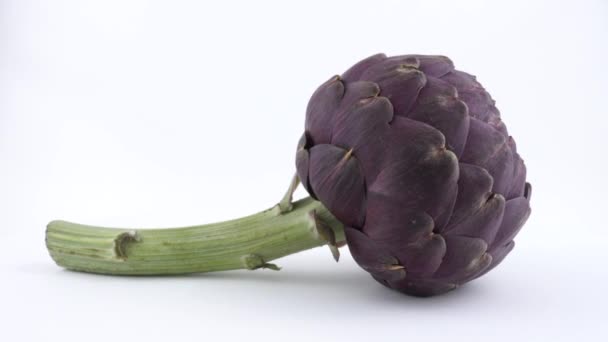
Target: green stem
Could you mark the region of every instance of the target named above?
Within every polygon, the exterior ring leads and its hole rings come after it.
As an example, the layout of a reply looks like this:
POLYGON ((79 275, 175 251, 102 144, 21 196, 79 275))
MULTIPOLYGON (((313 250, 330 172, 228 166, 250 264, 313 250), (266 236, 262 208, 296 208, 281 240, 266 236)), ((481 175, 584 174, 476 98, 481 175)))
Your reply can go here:
POLYGON ((337 252, 336 246, 344 241, 342 224, 337 221, 320 202, 307 198, 294 203, 288 212, 278 206, 250 216, 218 223, 190 227, 162 229, 107 228, 83 225, 61 221, 53 221, 48 224, 46 234, 46 245, 51 256, 58 265, 73 270, 96 273, 123 275, 155 275, 195 273, 239 269, 278 268, 268 261, 329 243, 333 253, 337 252))

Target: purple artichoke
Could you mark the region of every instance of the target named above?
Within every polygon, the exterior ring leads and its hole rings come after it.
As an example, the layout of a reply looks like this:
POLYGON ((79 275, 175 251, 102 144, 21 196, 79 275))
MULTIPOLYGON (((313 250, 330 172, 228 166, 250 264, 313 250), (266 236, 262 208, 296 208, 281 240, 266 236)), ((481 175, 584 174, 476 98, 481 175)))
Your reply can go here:
POLYGON ((443 293, 484 274, 499 264, 514 247, 514 238, 530 214, 531 185, 526 182, 526 169, 491 97, 472 75, 456 70, 448 58, 441 56, 408 55, 391 57, 379 54, 360 61, 340 76, 333 77, 318 88, 312 96, 307 109, 305 131, 297 151, 297 174, 311 196, 320 201, 343 224, 348 246, 357 263, 383 285, 412 295, 427 296, 443 293))
POLYGON ((390 57, 375 55, 356 64, 341 76, 335 76, 318 88, 311 98, 307 109, 305 132, 299 144, 296 160, 297 172, 283 198, 273 207, 255 214, 227 221, 179 228, 145 229, 128 227, 112 229, 57 220, 47 224, 46 243, 50 255, 58 265, 76 271, 120 275, 167 275, 245 269, 281 269, 270 261, 311 248, 328 245, 335 259, 339 258, 338 247, 348 244, 355 261, 383 285, 412 295, 427 296, 443 293, 484 274, 501 262, 514 246, 513 239, 530 214, 531 187, 526 181, 526 169, 491 97, 471 75, 456 70, 447 57, 412 55, 390 57), (312 196, 293 202, 292 196, 300 181, 312 196))

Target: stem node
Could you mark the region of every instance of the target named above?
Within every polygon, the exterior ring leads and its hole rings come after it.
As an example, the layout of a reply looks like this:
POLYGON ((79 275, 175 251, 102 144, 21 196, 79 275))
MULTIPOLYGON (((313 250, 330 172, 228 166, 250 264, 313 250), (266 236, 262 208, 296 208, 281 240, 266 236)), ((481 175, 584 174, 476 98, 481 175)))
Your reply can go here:
POLYGON ((253 270, 261 268, 265 268, 277 271, 279 271, 281 268, 275 264, 265 262, 262 256, 255 254, 248 254, 241 258, 246 269, 253 270))
POLYGON ((128 256, 128 252, 131 245, 142 240, 137 231, 135 229, 130 231, 124 232, 118 235, 114 241, 114 250, 117 258, 124 260, 127 260, 128 256))

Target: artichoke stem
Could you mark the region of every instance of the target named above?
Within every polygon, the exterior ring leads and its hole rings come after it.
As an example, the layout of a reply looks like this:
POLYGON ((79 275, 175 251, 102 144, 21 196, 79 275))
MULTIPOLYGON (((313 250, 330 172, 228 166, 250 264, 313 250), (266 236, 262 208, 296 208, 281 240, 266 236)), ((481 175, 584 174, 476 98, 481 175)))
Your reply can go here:
POLYGON ((321 203, 309 197, 293 203, 290 210, 286 211, 278 205, 256 214, 229 221, 190 227, 161 229, 109 228, 90 226, 61 221, 53 221, 48 224, 46 232, 46 246, 52 258, 59 266, 72 270, 95 273, 118 275, 159 275, 197 273, 228 270, 268 268, 275 270, 280 269, 269 261, 315 247, 329 244, 335 255, 335 248, 344 242, 343 227, 321 203))

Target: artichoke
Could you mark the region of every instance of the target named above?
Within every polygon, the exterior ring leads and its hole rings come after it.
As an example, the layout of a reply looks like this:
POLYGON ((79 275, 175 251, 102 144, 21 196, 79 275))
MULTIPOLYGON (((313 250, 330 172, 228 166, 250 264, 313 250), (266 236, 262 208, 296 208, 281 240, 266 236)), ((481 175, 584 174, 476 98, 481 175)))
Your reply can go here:
POLYGON ((335 217, 345 225, 344 231, 350 251, 357 263, 383 285, 412 295, 425 296, 443 293, 484 274, 496 266, 514 247, 513 239, 529 216, 531 187, 526 181, 526 168, 490 95, 470 74, 456 70, 448 58, 441 56, 408 55, 389 57, 379 53, 357 63, 340 76, 333 77, 318 88, 311 98, 307 108, 305 130, 297 151, 297 173, 311 196, 322 202, 335 217))
POLYGON ((178 274, 243 269, 280 269, 269 261, 318 246, 328 245, 335 259, 339 257, 338 248, 347 244, 356 262, 383 285, 415 296, 428 296, 443 293, 484 274, 496 266, 514 247, 513 239, 530 215, 531 186, 526 181, 526 169, 491 97, 473 76, 455 69, 449 58, 438 56, 408 55, 391 57, 379 54, 360 61, 340 76, 332 77, 314 92, 307 107, 304 133, 299 142, 296 154, 297 173, 281 201, 272 208, 250 216, 224 222, 179 228, 152 229, 99 227, 60 221, 49 222, 46 232, 46 244, 51 257, 59 266, 78 271, 118 275, 178 274), (293 191, 301 181, 311 197, 292 202, 293 191))

